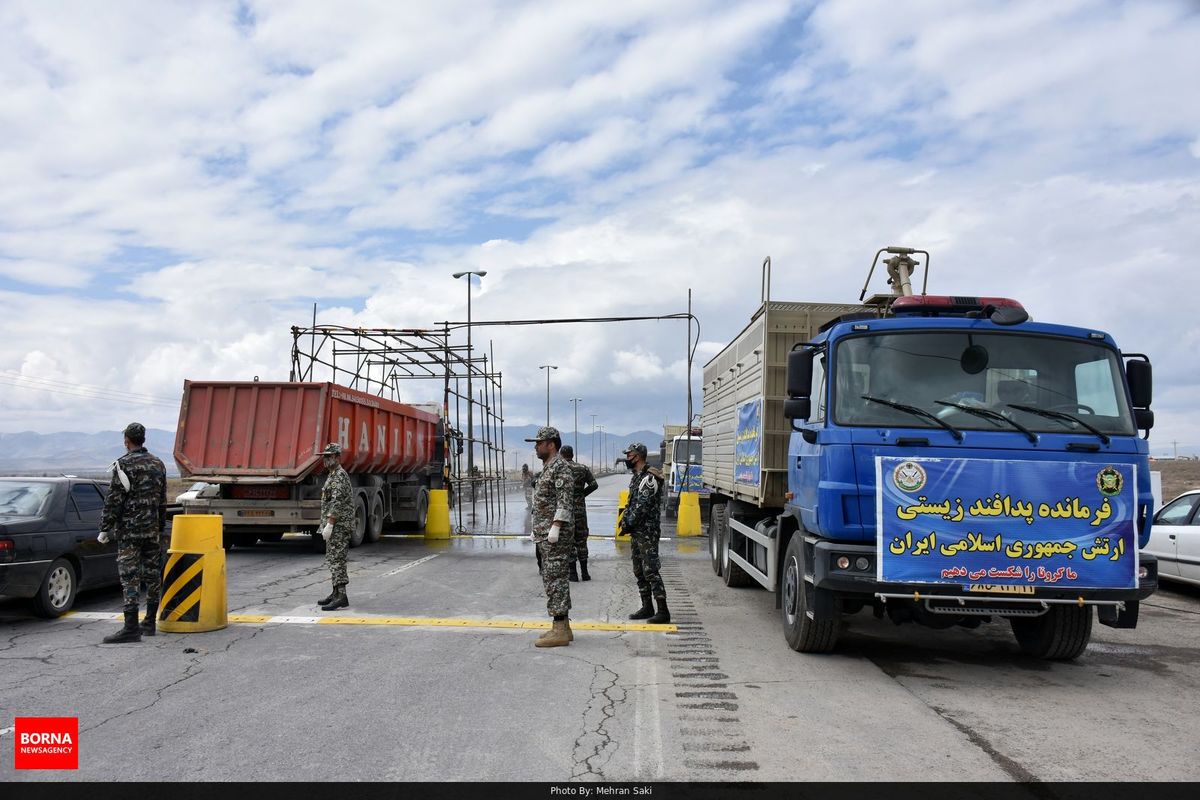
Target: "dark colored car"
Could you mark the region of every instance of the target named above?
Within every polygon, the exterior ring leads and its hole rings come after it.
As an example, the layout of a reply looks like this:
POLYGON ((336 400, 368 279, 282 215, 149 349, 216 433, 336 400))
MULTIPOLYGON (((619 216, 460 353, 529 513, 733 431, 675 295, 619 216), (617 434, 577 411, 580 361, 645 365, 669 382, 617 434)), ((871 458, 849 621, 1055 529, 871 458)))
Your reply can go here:
POLYGON ((101 544, 97 539, 107 485, 96 481, 71 477, 29 478, 0 478, 0 595, 32 599, 33 612, 47 618, 58 617, 70 610, 79 590, 119 584, 116 562, 116 543, 101 544))

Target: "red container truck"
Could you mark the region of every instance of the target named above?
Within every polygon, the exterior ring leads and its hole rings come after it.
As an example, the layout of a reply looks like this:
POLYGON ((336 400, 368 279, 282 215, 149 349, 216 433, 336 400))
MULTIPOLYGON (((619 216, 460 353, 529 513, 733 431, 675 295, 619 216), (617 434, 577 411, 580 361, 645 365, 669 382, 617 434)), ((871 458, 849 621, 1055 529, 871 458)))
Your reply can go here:
POLYGON ((435 406, 410 406, 330 383, 185 381, 173 455, 184 477, 218 485, 219 495, 184 501, 184 512, 222 514, 227 545, 251 546, 259 540, 278 541, 287 532, 309 533, 319 548, 323 543, 319 536, 320 492, 326 477, 320 453, 328 442, 338 442, 343 449, 342 461, 355 490, 356 519, 350 546, 377 540, 384 530, 425 528, 430 488, 443 488, 444 426, 435 406))

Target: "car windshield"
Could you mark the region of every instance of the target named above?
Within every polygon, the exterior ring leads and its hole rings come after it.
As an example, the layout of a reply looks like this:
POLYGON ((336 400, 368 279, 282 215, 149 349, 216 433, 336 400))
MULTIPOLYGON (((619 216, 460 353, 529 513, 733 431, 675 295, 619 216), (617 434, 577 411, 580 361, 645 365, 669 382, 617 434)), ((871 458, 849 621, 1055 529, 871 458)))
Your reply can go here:
POLYGON ((53 486, 47 483, 37 482, 0 481, 0 516, 36 516, 40 514, 52 493, 53 486))
POLYGON ((932 331, 871 334, 843 340, 836 346, 834 419, 839 425, 935 428, 944 422, 956 429, 1007 430, 1018 434, 1021 428, 1039 432, 1127 435, 1136 433, 1125 395, 1117 354, 1108 347, 1080 340, 1023 334, 932 331))

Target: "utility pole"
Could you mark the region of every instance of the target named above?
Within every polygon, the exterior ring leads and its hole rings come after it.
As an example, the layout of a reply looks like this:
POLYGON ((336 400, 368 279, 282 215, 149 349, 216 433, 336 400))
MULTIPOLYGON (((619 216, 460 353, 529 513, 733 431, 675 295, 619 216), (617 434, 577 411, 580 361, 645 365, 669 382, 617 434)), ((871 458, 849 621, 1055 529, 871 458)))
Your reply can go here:
POLYGON ((574 433, 573 444, 576 459, 582 461, 578 447, 578 403, 582 401, 582 398, 571 398, 574 408, 574 433))
POLYGON ((591 465, 594 470, 597 469, 595 449, 596 439, 595 441, 596 421, 597 414, 591 414, 592 422, 591 436, 590 453, 589 453, 592 464, 591 465))
POLYGON ((605 469, 607 463, 605 455, 604 425, 597 426, 600 440, 601 454, 601 470, 605 469))
POLYGON ((472 359, 471 319, 471 286, 472 276, 477 276, 481 278, 486 275, 487 271, 474 270, 454 273, 453 278, 458 279, 465 276, 467 280, 467 416, 467 471, 471 489, 472 513, 473 519, 476 512, 475 502, 476 497, 474 471, 473 467, 474 443, 473 412, 474 398, 472 390, 472 374, 474 370, 472 359))
POLYGON ((546 375, 547 386, 546 390, 546 427, 550 426, 550 370, 557 370, 559 366, 546 364, 539 366, 539 369, 546 369, 546 375))

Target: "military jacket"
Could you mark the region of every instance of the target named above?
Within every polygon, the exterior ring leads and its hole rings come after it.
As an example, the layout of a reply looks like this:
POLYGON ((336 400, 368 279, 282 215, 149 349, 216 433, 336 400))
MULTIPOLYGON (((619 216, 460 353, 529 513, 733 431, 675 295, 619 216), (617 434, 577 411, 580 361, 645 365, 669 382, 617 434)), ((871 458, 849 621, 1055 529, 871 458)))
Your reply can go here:
POLYGON ((587 524, 586 509, 586 496, 599 487, 590 468, 580 462, 568 462, 575 477, 575 491, 574 520, 577 526, 587 524))
POLYGON ((147 451, 145 447, 139 447, 121 456, 112 464, 112 477, 102 516, 101 529, 128 537, 152 537, 164 531, 166 518, 166 472, 162 461, 147 451))
POLYGON ((660 513, 662 478, 649 468, 644 467, 640 472, 636 472, 631 476, 627 506, 623 514, 621 526, 627 534, 635 531, 657 534, 660 529, 660 513))
POLYGON ((354 521, 353 491, 348 474, 339 464, 330 471, 322 488, 321 527, 325 524, 329 516, 334 516, 336 520, 334 527, 338 530, 353 531, 354 521))
POLYGON ((575 503, 575 477, 567 461, 556 454, 539 474, 534 485, 531 513, 532 532, 535 540, 545 540, 552 525, 555 521, 561 522, 560 533, 560 541, 572 535, 575 503))

